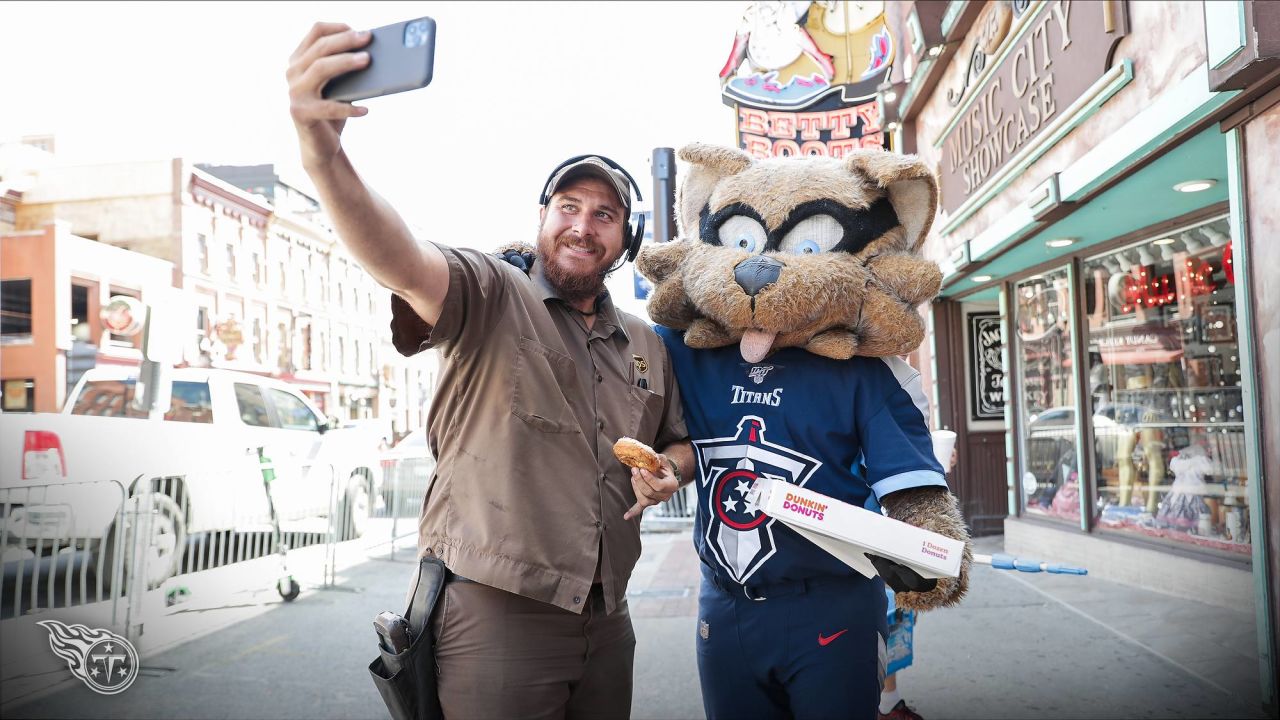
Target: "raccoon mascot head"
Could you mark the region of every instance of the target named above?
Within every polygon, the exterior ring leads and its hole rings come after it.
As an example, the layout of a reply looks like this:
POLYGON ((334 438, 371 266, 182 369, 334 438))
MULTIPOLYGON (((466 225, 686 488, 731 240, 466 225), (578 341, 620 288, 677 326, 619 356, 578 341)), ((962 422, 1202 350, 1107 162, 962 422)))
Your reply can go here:
POLYGON ((745 360, 756 363, 777 348, 795 346, 828 358, 901 355, 913 351, 923 341, 923 321, 914 308, 937 294, 942 278, 937 266, 918 255, 937 207, 937 185, 931 170, 917 158, 873 150, 859 150, 841 159, 821 157, 755 159, 738 149, 696 144, 683 148, 678 156, 692 167, 680 187, 676 210, 680 241, 646 248, 637 259, 637 269, 656 285, 647 308, 654 322, 685 331, 685 343, 700 350, 738 343, 745 360))

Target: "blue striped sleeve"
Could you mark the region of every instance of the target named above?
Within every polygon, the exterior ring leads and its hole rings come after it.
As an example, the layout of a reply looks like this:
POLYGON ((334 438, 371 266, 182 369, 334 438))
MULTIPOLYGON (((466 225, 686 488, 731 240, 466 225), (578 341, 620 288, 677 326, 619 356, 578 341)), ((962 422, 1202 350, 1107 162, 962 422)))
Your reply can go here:
POLYGON ((919 373, 907 363, 895 357, 879 359, 880 365, 870 365, 877 376, 876 387, 885 388, 886 392, 871 394, 858 428, 866 469, 866 480, 878 499, 893 492, 909 488, 931 486, 947 487, 943 468, 935 457, 926 415, 928 407, 919 373), (879 402, 879 407, 874 407, 873 402, 879 402))

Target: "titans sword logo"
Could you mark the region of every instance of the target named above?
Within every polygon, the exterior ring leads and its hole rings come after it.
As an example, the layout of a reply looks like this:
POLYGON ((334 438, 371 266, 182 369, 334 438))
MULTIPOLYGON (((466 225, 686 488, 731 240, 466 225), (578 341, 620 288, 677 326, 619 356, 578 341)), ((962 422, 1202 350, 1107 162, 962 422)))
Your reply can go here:
POLYGON ((700 493, 706 500, 702 507, 705 538, 718 561, 737 582, 745 583, 776 551, 773 535, 774 519, 768 517, 744 497, 755 480, 764 477, 803 486, 821 465, 817 459, 765 440, 766 426, 761 417, 745 416, 740 420, 735 436, 696 441, 694 446, 700 468, 700 493))

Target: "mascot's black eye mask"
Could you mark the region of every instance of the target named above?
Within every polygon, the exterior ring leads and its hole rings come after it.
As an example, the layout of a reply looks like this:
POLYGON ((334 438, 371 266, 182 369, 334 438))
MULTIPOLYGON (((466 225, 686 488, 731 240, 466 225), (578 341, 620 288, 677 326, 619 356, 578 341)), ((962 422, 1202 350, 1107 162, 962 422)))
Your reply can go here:
MULTIPOLYGON (((763 248, 745 248, 754 252, 777 251, 783 238, 799 223, 815 215, 828 215, 835 219, 843 229, 843 237, 829 252, 858 253, 870 243, 900 224, 892 205, 887 197, 882 197, 866 209, 853 209, 829 199, 810 201, 797 206, 780 226, 767 233, 767 239, 763 248)), ((751 207, 743 203, 733 203, 712 214, 705 205, 700 214, 700 238, 704 243, 722 247, 719 230, 731 218, 740 216, 751 218, 764 227, 763 218, 751 207)))

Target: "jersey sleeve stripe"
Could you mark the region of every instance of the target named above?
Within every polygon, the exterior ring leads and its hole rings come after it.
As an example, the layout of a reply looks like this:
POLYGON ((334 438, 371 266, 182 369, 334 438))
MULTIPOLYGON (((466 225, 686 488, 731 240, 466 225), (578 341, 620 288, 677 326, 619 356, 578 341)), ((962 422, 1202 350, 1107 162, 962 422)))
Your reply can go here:
POLYGON ((937 472, 929 470, 911 470, 885 478, 872 485, 872 489, 878 499, 897 491, 910 488, 918 487, 939 486, 944 488, 948 487, 944 476, 937 472))

